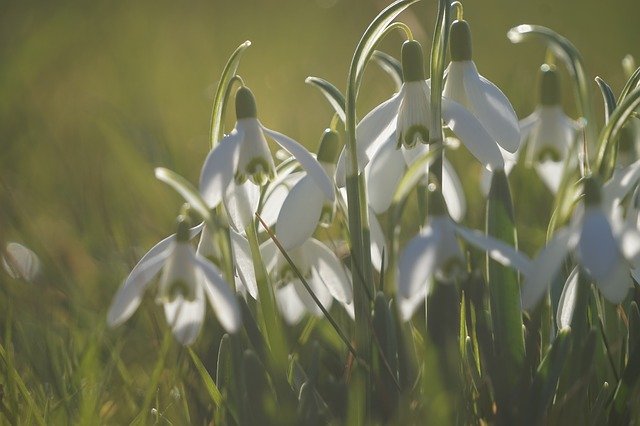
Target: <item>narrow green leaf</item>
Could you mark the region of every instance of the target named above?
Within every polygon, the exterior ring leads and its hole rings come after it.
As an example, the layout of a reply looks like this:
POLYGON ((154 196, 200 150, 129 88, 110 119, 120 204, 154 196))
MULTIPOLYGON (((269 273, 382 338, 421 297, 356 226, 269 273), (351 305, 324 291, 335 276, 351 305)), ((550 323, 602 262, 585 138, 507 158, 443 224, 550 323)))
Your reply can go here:
MULTIPOLYGON (((494 261, 487 254, 487 274, 490 298, 490 306, 494 337, 494 347, 497 358, 501 360, 501 364, 504 371, 506 381, 505 386, 512 387, 519 381, 524 359, 524 342, 520 290, 517 272, 494 261)), ((507 177, 503 170, 493 173, 487 204, 486 219, 486 233, 517 248, 517 238, 512 201, 507 177)))
POLYGON ((630 418, 630 409, 638 403, 632 398, 634 389, 637 384, 640 377, 640 340, 634 339, 634 346, 630 350, 626 365, 622 373, 621 378, 615 391, 609 419, 610 424, 617 424, 624 425, 629 424, 630 418))
POLYGON ((400 90, 403 82, 402 71, 402 67, 400 61, 394 57, 384 52, 377 50, 375 50, 372 55, 372 59, 392 78, 396 86, 396 90, 400 90))
POLYGON ((319 89, 343 122, 345 122, 345 99, 341 92, 331 83, 321 78, 310 76, 305 79, 305 83, 309 84, 319 89))
POLYGON ((247 408, 250 408, 249 416, 252 420, 252 424, 272 424, 269 420, 274 418, 269 415, 276 414, 268 410, 273 410, 277 407, 274 399, 275 393, 264 366, 254 352, 250 350, 245 350, 243 354, 242 363, 244 371, 244 390, 246 393, 247 408))
POLYGON ((601 178, 605 181, 611 177, 615 165, 616 147, 619 134, 628 119, 632 117, 633 113, 640 104, 640 87, 636 87, 624 98, 612 113, 608 122, 601 132, 598 141, 599 153, 598 151, 597 165, 601 178))
POLYGON ((630 354, 633 348, 640 343, 640 311, 636 302, 635 301, 631 303, 628 315, 629 319, 628 337, 627 338, 628 350, 626 351, 630 354))
POLYGON ((631 91, 637 87, 640 82, 640 67, 638 67, 631 75, 625 84, 621 92, 619 97, 620 101, 624 100, 631 91))
POLYGON ((569 354, 571 346, 571 336, 570 329, 565 329, 560 331, 542 361, 537 371, 531 386, 531 395, 528 402, 528 409, 524 411, 522 421, 526 424, 540 424, 544 418, 548 407, 554 399, 559 379, 561 375, 569 354))
POLYGON ((226 392, 228 393, 233 381, 233 371, 232 369, 233 359, 231 343, 231 336, 225 333, 220 342, 216 366, 216 381, 221 393, 226 392))
POLYGON ((211 376, 202 362, 195 352, 191 348, 187 348, 188 352, 193 363, 200 376, 211 399, 216 406, 217 407, 222 407, 224 402, 223 397, 220 391, 213 380, 211 376))
POLYGON ((168 169, 161 167, 155 168, 155 175, 157 179, 167 184, 182 196, 198 214, 200 214, 210 227, 210 229, 216 229, 211 213, 206 203, 198 191, 190 182, 180 175, 168 169))
POLYGON ((615 96, 609 85, 600 77, 596 76, 595 80, 601 92, 603 98, 605 110, 605 123, 609 121, 609 119, 616 107, 616 101, 615 96))
POLYGON ((442 150, 442 148, 439 144, 438 146, 425 153, 416 159, 407 170, 396 187, 392 200, 392 205, 391 209, 402 205, 413 188, 419 183, 426 173, 429 166, 442 150))
POLYGON ((242 55, 247 48, 251 45, 251 41, 245 41, 234 51, 228 60, 224 68, 215 93, 213 103, 210 127, 210 138, 211 148, 215 147, 223 135, 223 127, 226 98, 228 95, 228 88, 232 80, 236 73, 242 55))
POLYGON ((250 342, 259 357, 263 362, 267 362, 267 350, 263 335, 260 332, 258 325, 249 308, 246 301, 241 296, 237 299, 239 300, 242 316, 244 327, 250 342))
POLYGON ((381 364, 379 368, 383 384, 382 389, 387 397, 392 401, 397 401, 399 394, 400 387, 398 379, 398 348, 393 319, 389 310, 389 305, 385 296, 382 292, 378 292, 375 299, 373 320, 374 340, 378 347, 381 364))

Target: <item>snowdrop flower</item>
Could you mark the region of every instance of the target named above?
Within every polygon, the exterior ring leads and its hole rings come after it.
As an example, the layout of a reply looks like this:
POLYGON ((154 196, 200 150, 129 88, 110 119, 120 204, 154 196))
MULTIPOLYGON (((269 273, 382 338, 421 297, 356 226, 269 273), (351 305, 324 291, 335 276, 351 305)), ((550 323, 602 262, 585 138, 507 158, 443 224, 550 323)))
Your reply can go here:
POLYGON ((227 193, 229 186, 234 178, 237 185, 242 184, 248 180, 259 187, 275 177, 275 166, 266 141, 265 134, 271 138, 287 151, 293 155, 322 191, 328 199, 334 200, 333 184, 324 170, 307 150, 301 145, 292 139, 282 134, 264 127, 257 118, 257 110, 254 96, 248 88, 242 86, 236 93, 236 115, 237 119, 235 127, 208 155, 201 172, 200 181, 200 192, 211 208, 215 207, 227 193))
POLYGON ((180 216, 178 226, 178 232, 157 244, 138 262, 116 294, 108 313, 107 323, 111 328, 123 323, 135 312, 141 301, 142 295, 158 272, 162 271, 157 291, 156 302, 163 304, 166 318, 176 339, 183 345, 190 345, 195 341, 204 320, 205 308, 205 294, 224 330, 232 333, 238 331, 241 321, 239 306, 234 293, 214 265, 201 255, 196 253, 189 241, 194 231, 189 229, 186 220, 180 216))
POLYGON ((520 122, 523 141, 527 141, 526 148, 525 164, 530 167, 534 166, 539 176, 552 192, 556 193, 560 184, 565 159, 580 127, 577 123, 565 114, 560 104, 561 96, 558 75, 554 68, 544 64, 540 70, 540 103, 534 112, 520 122))
POLYGON ((621 303, 625 298, 632 283, 630 273, 630 265, 640 263, 640 235, 637 228, 624 228, 618 223, 619 213, 609 215, 604 204, 600 185, 593 176, 584 180, 585 205, 575 210, 570 227, 559 229, 553 237, 532 262, 529 273, 525 273, 525 278, 522 290, 522 302, 524 310, 533 307, 542 297, 548 284, 558 271, 567 255, 573 252, 577 261, 595 282, 605 298, 615 304, 621 303))
POLYGON ((499 88, 478 73, 476 66, 472 59, 472 52, 471 35, 468 23, 463 20, 456 20, 451 24, 450 35, 450 52, 452 61, 449 65, 444 90, 444 97, 457 102, 467 108, 473 114, 492 138, 501 147, 508 152, 513 153, 518 149, 520 141, 520 134, 517 117, 508 99, 499 88))
MULTIPOLYGON (((280 242, 287 251, 300 246, 311 237, 319 222, 323 225, 328 225, 332 221, 334 209, 334 199, 328 198, 316 181, 308 173, 292 187, 280 208, 276 224, 276 234, 280 242)), ((335 170, 335 164, 339 151, 339 135, 334 131, 327 129, 323 134, 318 152, 317 159, 327 175, 333 177, 335 170)))
POLYGON ((398 272, 399 309, 403 320, 409 320, 415 310, 428 294, 434 279, 443 282, 451 282, 466 272, 465 258, 456 237, 460 237, 472 245, 486 252, 495 260, 507 266, 511 266, 520 270, 529 268, 530 261, 526 257, 507 244, 503 242, 455 223, 446 213, 442 201, 434 200, 434 213, 429 218, 428 223, 417 236, 412 239, 400 254, 398 272))
MULTIPOLYGON (((357 158, 360 171, 363 171, 375 153, 381 150, 388 156, 392 148, 409 150, 417 146, 418 142, 426 144, 429 142, 430 126, 430 84, 425 78, 422 46, 416 41, 411 40, 404 43, 402 49, 403 83, 399 92, 369 112, 359 123, 356 130, 357 150, 357 158)), ((444 121, 479 161, 490 168, 503 168, 504 163, 497 146, 493 139, 477 118, 459 103, 444 97, 442 101, 442 116, 444 121)), ((343 150, 337 166, 336 179, 337 186, 345 186, 347 151, 343 150)), ((394 159, 399 165, 398 155, 394 159)))
POLYGON ((41 269, 41 262, 37 255, 31 250, 23 245, 16 242, 9 242, 6 246, 4 251, 2 254, 2 265, 5 271, 14 279, 22 279, 28 282, 33 282, 39 274, 41 269))
MULTIPOLYGON (((334 299, 343 305, 349 313, 353 308, 353 294, 351 281, 342 264, 333 252, 318 240, 311 238, 298 247, 287 252, 324 308, 328 310, 332 305, 334 299)), ((261 253, 266 267, 269 272, 273 282, 277 286, 276 293, 277 302, 286 321, 290 324, 296 324, 306 311, 316 316, 323 316, 322 311, 310 295, 295 272, 271 239, 261 245, 261 253)))

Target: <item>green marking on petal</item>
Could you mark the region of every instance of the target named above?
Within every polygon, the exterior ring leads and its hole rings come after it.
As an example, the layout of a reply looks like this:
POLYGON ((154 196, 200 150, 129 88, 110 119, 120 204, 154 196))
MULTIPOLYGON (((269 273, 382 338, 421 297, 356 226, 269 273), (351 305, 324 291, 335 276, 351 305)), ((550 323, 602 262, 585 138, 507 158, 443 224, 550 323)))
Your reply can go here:
POLYGON ((452 256, 444 262, 436 273, 438 280, 445 282, 451 282, 456 280, 464 276, 466 270, 465 265, 462 259, 458 256, 452 256))
POLYGON ((561 161, 561 155, 559 151, 555 147, 549 146, 545 146, 539 150, 536 160, 541 163, 542 162, 549 160, 556 162, 561 161))
POLYGON ((245 168, 245 171, 253 183, 259 186, 265 185, 267 183, 275 177, 275 170, 273 170, 269 163, 265 158, 261 157, 255 157, 249 161, 245 168))
POLYGON ((472 59, 472 47, 470 27, 466 21, 462 20, 456 20, 451 24, 450 33, 450 52, 452 61, 467 61, 472 59))
POLYGON ((399 135, 398 146, 399 148, 401 143, 407 148, 411 148, 415 146, 419 139, 422 143, 427 143, 429 140, 429 129, 423 125, 413 125, 399 135))
POLYGON ((330 226, 333 220, 334 212, 333 203, 324 203, 322 207, 321 213, 319 221, 320 226, 326 227, 330 226))

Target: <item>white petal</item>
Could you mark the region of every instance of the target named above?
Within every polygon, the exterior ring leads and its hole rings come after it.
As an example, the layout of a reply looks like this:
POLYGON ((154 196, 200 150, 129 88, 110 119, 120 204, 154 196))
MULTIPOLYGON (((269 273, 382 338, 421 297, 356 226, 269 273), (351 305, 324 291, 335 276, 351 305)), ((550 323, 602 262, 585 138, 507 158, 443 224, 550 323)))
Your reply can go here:
POLYGON ((344 304, 350 304, 353 298, 353 294, 351 282, 346 272, 344 267, 333 251, 317 240, 311 238, 303 247, 309 257, 315 265, 319 280, 324 284, 335 299, 344 304))
POLYGON ((192 301, 187 301, 180 295, 174 300, 170 302, 164 303, 165 316, 174 336, 182 345, 187 346, 192 344, 196 339, 199 333, 204 320, 205 306, 203 291, 202 286, 197 286, 195 299, 192 301))
POLYGON ((199 187, 201 195, 211 208, 217 206, 222 199, 231 181, 233 180, 238 163, 240 151, 240 145, 243 135, 235 128, 228 136, 224 137, 220 143, 209 153, 206 159, 201 172, 199 187))
POLYGON ((278 132, 263 127, 264 132, 268 135, 283 148, 292 154, 318 186, 329 200, 333 201, 335 199, 333 183, 317 160, 311 155, 307 149, 292 139, 278 132))
POLYGON ((532 114, 519 121, 519 125, 521 137, 521 144, 528 138, 530 133, 539 120, 539 111, 535 110, 532 114))
POLYGON ((485 166, 489 166, 493 169, 504 168, 504 161, 496 144, 492 138, 476 118, 476 117, 458 103, 443 98, 442 103, 442 115, 446 123, 465 145, 470 152, 485 166))
POLYGON ((236 297, 230 286, 222 277, 220 273, 212 263, 202 257, 196 256, 195 261, 203 275, 203 284, 205 292, 216 316, 225 330, 230 333, 235 333, 239 328, 242 323, 240 309, 236 297))
POLYGON ((606 278, 597 282, 600 291, 605 298, 610 302, 614 304, 620 304, 626 297, 632 284, 629 266, 622 258, 618 258, 617 262, 612 269, 606 278))
POLYGON ((204 226, 200 236, 200 239, 197 246, 197 253, 202 256, 206 258, 217 259, 221 259, 221 254, 220 250, 218 246, 214 240, 214 236, 212 234, 206 226, 204 226))
POLYGON ((447 77, 444 85, 443 96, 450 100, 454 101, 468 108, 468 101, 464 84, 464 68, 465 70, 464 62, 460 61, 451 61, 447 69, 447 77))
MULTIPOLYGON (((383 142, 395 134, 397 114, 401 99, 401 95, 399 91, 389 99, 376 107, 367 114, 358 124, 356 128, 356 146, 359 171, 363 171, 367 164, 383 142)), ((345 148, 341 153, 337 163, 336 174, 336 182, 339 187, 345 187, 346 181, 348 156, 345 148)))
POLYGON ((286 250, 290 250, 301 245, 310 238, 317 226, 320 218, 325 198, 322 191, 311 177, 308 175, 303 178, 291 189, 280 210, 276 224, 276 236, 286 250))
POLYGON ((255 271, 251 254, 249 243, 245 237, 238 233, 230 229, 230 236, 234 259, 237 273, 242 283, 252 297, 257 300, 258 294, 257 284, 255 276, 255 271))
POLYGON ((578 284, 578 267, 575 267, 566 281, 559 301, 556 318, 557 326, 559 330, 571 326, 571 323, 576 303, 578 284))
POLYGON ((171 253, 173 244, 175 240, 175 234, 162 240, 149 250, 135 266, 115 295, 107 316, 107 322, 110 327, 115 327, 124 322, 132 315, 140 304, 143 292, 148 286, 153 278, 162 268, 166 259, 171 253))
POLYGON ((231 220, 232 225, 237 231, 242 232, 253 222, 255 212, 257 211, 260 195, 260 187, 248 180, 239 185, 232 181, 227 190, 224 200, 224 205, 231 220))
POLYGON ((566 256, 575 243, 577 236, 576 232, 567 228, 559 228, 552 239, 548 243, 538 254, 531 264, 530 273, 524 274, 525 278, 521 290, 522 305, 523 309, 528 310, 537 304, 544 294, 550 282, 554 277, 560 268, 566 256))
POLYGON ((448 160, 444 159, 443 166, 443 174, 442 191, 450 216, 457 222, 462 221, 466 212, 466 202, 462 185, 452 165, 448 160))
POLYGON ((520 252, 510 245, 504 242, 475 230, 469 229, 457 224, 456 232, 469 243, 486 252, 494 260, 505 266, 512 267, 525 274, 531 273, 532 262, 527 256, 520 252))
POLYGON ((405 322, 411 319, 413 315, 416 310, 421 304, 426 303, 427 288, 431 286, 431 278, 429 278, 426 286, 422 286, 416 294, 409 298, 405 298, 399 295, 397 298, 398 307, 401 320, 405 322))
POLYGON ((599 282, 605 279, 611 272, 618 261, 622 257, 612 231, 609 221, 600 208, 590 207, 585 209, 582 221, 582 228, 579 242, 577 248, 577 253, 581 263, 593 279, 599 282))
POLYGON ((640 160, 637 161, 622 169, 616 169, 610 180, 606 182, 602 189, 603 199, 603 206, 607 209, 611 208, 614 204, 619 202, 630 192, 634 189, 640 179, 640 160))
POLYGON ((374 211, 369 206, 369 219, 371 242, 371 262, 375 269, 380 272, 383 266, 383 253, 384 255, 384 268, 386 269, 388 262, 388 251, 384 233, 374 211))
POLYGON ((276 301, 286 323, 290 325, 295 325, 302 319, 306 311, 304 305, 298 296, 293 284, 290 283, 276 290, 275 297, 276 297, 276 301))
POLYGON ((275 224, 281 208, 290 191, 303 177, 307 175, 305 172, 296 172, 288 175, 282 180, 280 174, 275 180, 270 183, 270 186, 267 190, 265 200, 260 213, 262 219, 269 227, 275 224))
POLYGON ((420 292, 426 287, 437 268, 438 254, 440 244, 441 236, 439 232, 431 226, 427 226, 421 233, 410 241, 401 254, 399 260, 399 268, 398 287, 400 298, 410 299, 420 292))
POLYGON ((406 168, 406 163, 401 151, 396 148, 396 144, 394 138, 389 138, 380 148, 375 154, 366 170, 368 203, 376 213, 380 214, 386 211, 389 207, 396 188, 406 168))
POLYGON ((4 269, 12 278, 17 279, 21 278, 29 282, 33 281, 39 273, 41 268, 41 264, 39 258, 33 251, 18 243, 14 242, 9 242, 6 247, 5 252, 2 258, 2 264, 4 269))
POLYGON ((541 179, 553 194, 557 193, 558 190, 561 183, 562 175, 564 167, 564 162, 544 161, 544 162, 535 164, 536 171, 541 179))
MULTIPOLYGON (((292 283, 297 294, 307 310, 312 314, 319 317, 324 315, 322 311, 299 279, 295 279, 292 283)), ((314 271, 311 278, 307 280, 309 287, 325 309, 329 310, 333 302, 333 298, 324 285, 317 278, 314 271)))
POLYGON ((491 182, 493 176, 493 172, 487 168, 483 167, 481 171, 480 188, 485 198, 488 196, 490 190, 491 182))
POLYGON ((260 245, 260 252, 262 260, 266 270, 270 272, 275 270, 277 266, 279 261, 283 257, 279 249, 271 238, 269 238, 260 245))
POLYGON ((463 79, 469 107, 495 141, 507 151, 513 153, 518 149, 520 141, 520 134, 517 116, 511 104, 503 92, 487 79, 479 75, 473 61, 463 61, 463 79))

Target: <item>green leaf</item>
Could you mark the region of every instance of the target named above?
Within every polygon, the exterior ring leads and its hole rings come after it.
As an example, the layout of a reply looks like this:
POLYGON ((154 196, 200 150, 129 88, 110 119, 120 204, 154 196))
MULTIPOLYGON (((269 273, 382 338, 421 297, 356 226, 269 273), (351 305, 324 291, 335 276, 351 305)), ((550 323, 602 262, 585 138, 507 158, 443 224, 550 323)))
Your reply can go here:
POLYGON ((625 84, 621 92, 619 97, 620 101, 624 100, 627 96, 633 89, 637 88, 640 81, 640 67, 638 67, 631 75, 625 84))
POLYGON ((321 78, 310 76, 305 79, 305 83, 309 84, 319 89, 320 91, 325 97, 343 122, 345 121, 345 99, 341 92, 331 83, 321 78))
POLYGON ((157 179, 167 184, 182 196, 185 200, 207 223, 210 229, 216 229, 211 213, 206 203, 196 188, 186 179, 173 171, 162 167, 155 168, 155 175, 157 179))
POLYGON ((379 367, 382 384, 380 389, 385 395, 385 400, 398 401, 400 387, 398 379, 398 343, 396 338, 395 327, 389 308, 388 302, 385 296, 382 292, 378 292, 375 299, 373 320, 374 340, 378 347, 381 365, 379 367))
POLYGON ((377 50, 375 50, 372 55, 372 59, 392 78, 396 86, 396 90, 400 90, 403 82, 402 67, 400 61, 394 57, 384 52, 377 50))
MULTIPOLYGON (((491 317, 493 326, 495 355, 501 361, 506 381, 505 385, 509 387, 513 386, 519 381, 524 360, 524 342, 520 290, 517 271, 506 267, 493 260, 487 254, 487 277, 490 297, 491 317)), ((517 248, 517 238, 512 201, 507 177, 503 170, 498 170, 493 175, 487 203, 486 220, 486 231, 488 235, 503 241, 517 248)))
POLYGON ((395 207, 402 206, 412 189, 417 185, 427 172, 428 167, 440 153, 442 148, 439 144, 437 147, 425 153, 416 159, 407 170, 396 187, 392 200, 392 205, 391 210, 395 207))
POLYGON ((240 297, 237 299, 239 300, 242 316, 244 327, 250 342, 260 359, 265 363, 267 359, 267 351, 266 344, 257 324, 244 298, 240 297))
POLYGON ((245 350, 243 354, 242 363, 244 371, 244 389, 246 393, 246 397, 247 407, 250 411, 249 416, 252 420, 252 424, 269 424, 267 419, 274 419, 270 414, 269 409, 276 409, 274 398, 275 392, 270 382, 267 372, 254 351, 249 350, 245 350))
POLYGON ((217 87, 213 102, 210 127, 210 136, 211 148, 215 147, 223 135, 224 112, 230 86, 238 68, 241 57, 244 52, 252 43, 248 40, 239 45, 237 49, 232 53, 225 66, 217 87))
POLYGON ((598 76, 596 76, 595 80, 598 85, 600 90, 603 97, 605 110, 605 123, 609 121, 609 119, 616 107, 616 101, 615 96, 612 91, 610 87, 603 79, 598 76))
POLYGON ((531 386, 531 395, 529 399, 528 409, 523 412, 523 424, 540 424, 544 417, 548 407, 554 399, 558 382, 570 352, 571 344, 571 330, 568 328, 560 331, 553 342, 542 361, 537 371, 531 386))
POLYGON ((195 352, 190 348, 186 348, 194 365, 199 374, 201 379, 205 385, 206 390, 214 404, 218 407, 223 407, 223 397, 220 391, 213 380, 211 376, 202 362, 195 352))
MULTIPOLYGON (((617 424, 624 425, 629 424, 631 411, 629 410, 638 402, 633 399, 634 391, 640 377, 640 341, 636 335, 633 339, 633 346, 630 345, 630 349, 628 359, 620 380, 614 394, 612 406, 609 419, 609 424, 617 424)), ((629 333, 629 340, 631 343, 631 325, 633 324, 634 328, 638 327, 637 306, 634 302, 631 313, 629 333), (635 314, 633 306, 635 305, 635 314)), ((633 333, 639 333, 637 329, 633 333)))
POLYGON ((602 179, 605 181, 611 177, 615 165, 616 147, 619 134, 628 119, 631 118, 635 110, 640 104, 640 87, 635 87, 620 103, 612 113, 608 122, 601 132, 598 141, 598 145, 599 149, 597 163, 596 163, 602 179))

